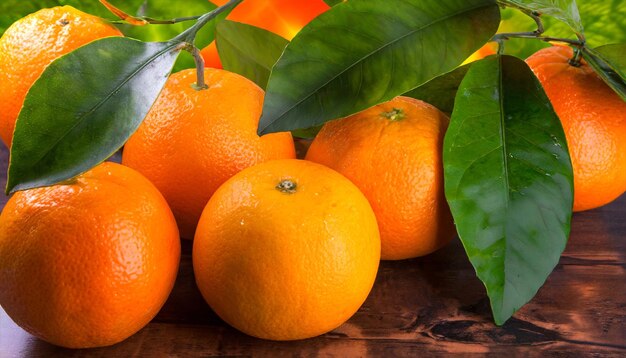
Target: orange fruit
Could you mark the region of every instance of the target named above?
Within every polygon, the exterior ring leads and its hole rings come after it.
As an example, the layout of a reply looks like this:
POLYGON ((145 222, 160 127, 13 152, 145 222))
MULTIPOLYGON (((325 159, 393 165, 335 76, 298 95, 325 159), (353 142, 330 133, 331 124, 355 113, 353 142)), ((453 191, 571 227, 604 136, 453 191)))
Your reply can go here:
POLYGON ((451 213, 444 197, 442 154, 443 137, 449 121, 448 117, 434 107, 421 101, 405 97, 398 97, 390 101, 373 107, 348 117, 327 122, 312 143, 305 159, 323 164, 343 174, 355 184, 369 200, 377 217, 382 243, 381 259, 394 260, 411 258, 428 254, 440 248, 453 238, 455 234, 451 213))
MULTIPOLYGON (((300 30, 304 26, 317 16, 330 8, 323 0, 308 0, 304 1, 282 0, 246 0, 239 5, 228 15, 227 19, 252 25, 275 33, 290 41, 300 30)), ((222 68, 215 42, 213 42, 201 51, 206 67, 222 68)), ((212 0, 213 3, 219 6, 226 4, 229 0, 212 0)))
POLYGON ((9 148, 11 143, 15 124, 28 90, 49 64, 59 57, 72 51, 81 46, 100 38, 112 36, 122 36, 118 29, 95 16, 84 13, 70 6, 61 6, 48 9, 42 9, 15 22, 8 28, 0 40, 0 102, 2 106, 0 113, 0 138, 9 148))
POLYGON ((461 64, 464 65, 492 55, 496 54, 497 46, 496 44, 490 42, 484 45, 476 51, 461 64))
POLYGON ((8 201, 0 217, 0 305, 17 324, 32 334, 48 342, 64 347, 79 348, 106 346, 122 341, 142 328, 155 316, 168 297, 175 281, 180 255, 180 242, 174 218, 161 194, 148 180, 133 170, 115 163, 104 163, 70 181, 63 184, 18 192, 8 201))
POLYGON ((553 46, 538 51, 527 59, 528 64, 540 81, 556 112, 561 121, 566 136, 574 174, 574 211, 581 211, 599 207, 614 200, 626 191, 626 103, 607 85, 602 80, 584 60, 578 68, 567 63, 573 56, 573 49, 563 46, 553 46))
POLYGON ((206 68, 205 79, 209 89, 197 90, 191 87, 196 81, 196 70, 190 69, 174 74, 169 78, 160 96, 137 131, 126 144, 123 154, 123 163, 141 172, 157 186, 168 202, 176 218, 183 237, 192 239, 201 213, 212 194, 228 178, 245 168, 267 160, 295 157, 294 143, 290 133, 286 132, 259 137, 256 132, 261 113, 264 93, 257 85, 242 76, 222 70, 206 68))
POLYGON ((218 189, 207 205, 200 220, 193 245, 193 265, 197 284, 205 300, 220 317, 234 327, 250 335, 265 339, 280 340, 302 339, 322 334, 339 326, 355 313, 366 298, 374 283, 380 256, 380 240, 374 213, 363 194, 345 177, 321 165, 301 160, 278 160, 260 164, 244 170, 230 179, 218 189))

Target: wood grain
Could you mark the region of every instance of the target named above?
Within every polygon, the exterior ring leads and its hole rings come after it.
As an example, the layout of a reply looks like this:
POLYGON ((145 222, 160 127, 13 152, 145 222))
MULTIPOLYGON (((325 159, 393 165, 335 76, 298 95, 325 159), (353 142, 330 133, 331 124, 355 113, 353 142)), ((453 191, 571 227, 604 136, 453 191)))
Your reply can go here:
MULTIPOLYGON (((221 321, 204 302, 195 285, 191 260, 191 242, 184 241, 180 272, 174 289, 163 309, 148 326, 122 343, 106 348, 83 350, 68 350, 53 346, 34 338, 13 324, 4 312, 0 310, 0 357, 109 357, 268 356, 426 356, 450 353, 475 353, 494 356, 519 355, 534 357, 605 356, 625 357, 626 350, 626 195, 611 204, 599 209, 574 215, 570 240, 559 264, 535 298, 500 328, 493 324, 485 291, 468 261, 458 240, 434 254, 418 259, 382 263, 373 290, 364 305, 348 322, 328 334, 309 340, 290 342, 271 342, 250 337, 236 331, 221 321)), ((6 172, 7 150, 3 148, 0 152, 0 172, 6 172)), ((0 205, 4 205, 6 198, 0 195, 0 205)))

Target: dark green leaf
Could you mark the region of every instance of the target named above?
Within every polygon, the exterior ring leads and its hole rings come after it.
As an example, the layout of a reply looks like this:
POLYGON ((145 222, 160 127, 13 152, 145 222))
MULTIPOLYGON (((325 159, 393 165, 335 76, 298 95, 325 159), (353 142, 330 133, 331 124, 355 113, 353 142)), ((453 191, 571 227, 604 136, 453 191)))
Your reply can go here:
POLYGON ((387 0, 349 1, 322 14, 305 26, 287 47, 271 73, 258 133, 266 133, 312 127, 333 119, 349 115, 402 94, 441 74, 451 71, 485 43, 495 32, 499 22, 499 10, 494 0, 387 0))
POLYGON ((122 146, 139 125, 158 96, 180 51, 179 42, 145 43, 127 38, 106 38, 91 43, 54 61, 30 89, 17 121, 11 151, 7 192, 49 185, 71 178, 87 170, 106 159, 122 146))
POLYGON ((273 33, 260 28, 237 22, 224 20, 217 25, 216 40, 218 52, 224 69, 240 74, 258 84, 261 88, 265 89, 272 68, 289 42, 285 39, 273 33))
POLYGON ((459 235, 472 264, 487 290, 496 324, 501 325, 516 311, 533 297, 558 262, 569 236, 573 198, 573 174, 563 129, 538 81, 523 60, 510 56, 492 56, 472 64, 459 88, 451 122, 444 140, 444 165, 445 193, 454 217, 459 235))
MULTIPOLYGON (((201 15, 215 9, 216 5, 206 0, 190 0, 175 2, 168 0, 146 0, 131 13, 141 17, 148 17, 161 20, 201 15)), ((174 24, 137 26, 126 25, 120 26, 121 30, 127 36, 150 42, 160 42, 169 40, 193 25, 196 21, 187 21, 174 24)), ((200 48, 205 47, 213 41, 215 36, 215 21, 200 30, 196 38, 195 45, 200 48)), ((188 68, 195 68, 194 58, 189 53, 183 53, 177 62, 173 71, 176 72, 188 68)), ((220 19, 225 18, 228 14, 228 12, 221 14, 220 19)))
POLYGON ((322 129, 323 125, 313 127, 304 129, 299 129, 291 131, 292 135, 297 138, 312 139, 318 134, 321 129, 322 129))
POLYGON ((331 7, 341 3, 345 1, 343 0, 324 0, 324 1, 327 5, 331 6, 331 7))
POLYGON ((578 8, 575 0, 499 0, 500 3, 508 6, 512 6, 526 10, 529 12, 537 12, 542 15, 546 15, 551 16, 565 23, 578 34, 583 34, 583 27, 578 8))
POLYGON ((599 76, 626 102, 626 77, 624 76, 626 57, 626 44, 614 44, 600 47, 596 50, 584 46, 582 53, 583 57, 599 76))
POLYGON ((622 80, 626 80, 626 43, 622 43, 618 44, 609 44, 598 47, 594 49, 605 61, 615 72, 621 76, 622 80))
POLYGON ((457 68, 452 71, 440 76, 436 77, 428 82, 419 87, 404 94, 404 96, 415 98, 426 102, 436 107, 440 110, 448 114, 452 112, 454 106, 454 102, 457 91, 460 84, 469 69, 470 64, 468 64, 457 68))

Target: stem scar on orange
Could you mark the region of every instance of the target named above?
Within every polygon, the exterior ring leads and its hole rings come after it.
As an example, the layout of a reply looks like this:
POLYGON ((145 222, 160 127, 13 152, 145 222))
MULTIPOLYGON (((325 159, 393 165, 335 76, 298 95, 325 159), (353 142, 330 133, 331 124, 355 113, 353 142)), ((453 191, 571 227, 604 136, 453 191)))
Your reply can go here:
POLYGON ((197 78, 195 68, 173 74, 168 80, 162 92, 137 131, 126 144, 123 154, 123 163, 141 172, 159 188, 170 205, 178 223, 183 238, 192 239, 201 213, 212 194, 222 183, 243 169, 258 163, 274 159, 296 158, 293 140, 289 132, 276 133, 259 137, 256 132, 261 113, 264 94, 263 90, 249 80, 239 75, 219 69, 205 68, 205 81, 209 89, 197 90, 193 86, 197 78))
POLYGON ((626 103, 607 85, 602 80, 583 59, 578 67, 568 64, 574 55, 571 47, 561 46, 553 46, 540 50, 529 57, 526 61, 540 81, 562 124, 567 140, 574 173, 574 211, 581 211, 596 208, 613 201, 626 191, 626 103))
POLYGON ((442 247, 454 237, 455 231, 450 210, 444 197, 442 153, 443 139, 449 120, 442 112, 427 103, 407 97, 398 97, 390 101, 373 107, 348 117, 327 122, 312 143, 305 159, 323 164, 343 174, 354 183, 366 195, 374 210, 380 227, 382 247, 381 259, 394 260, 411 258, 428 254, 442 247))
POLYGON ((234 327, 250 335, 266 339, 281 340, 303 339, 319 335, 338 327, 352 316, 366 299, 374 283, 380 259, 380 240, 375 216, 367 200, 354 184, 337 172, 315 163, 299 160, 278 160, 264 163, 246 169, 231 178, 218 189, 203 211, 194 241, 193 252, 193 265, 197 284, 205 300, 219 316, 234 327))
POLYGON ((81 46, 98 39, 111 36, 123 36, 120 31, 100 18, 82 12, 70 6, 64 6, 40 10, 17 21, 8 28, 0 40, 0 102, 2 106, 0 113, 0 137, 5 144, 10 147, 16 120, 21 109, 28 90, 49 64, 57 58, 74 50, 81 46))

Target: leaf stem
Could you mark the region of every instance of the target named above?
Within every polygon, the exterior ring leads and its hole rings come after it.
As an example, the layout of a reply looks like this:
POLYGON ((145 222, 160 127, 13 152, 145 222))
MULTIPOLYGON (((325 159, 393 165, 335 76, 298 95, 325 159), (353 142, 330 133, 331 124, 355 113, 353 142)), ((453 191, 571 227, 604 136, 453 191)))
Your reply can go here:
POLYGON ((230 0, 229 2, 222 6, 215 9, 214 10, 199 17, 196 23, 192 26, 171 40, 176 41, 185 42, 193 44, 196 36, 199 30, 212 20, 222 13, 226 11, 230 10, 244 0, 230 0))
MULTIPOLYGON (((200 15, 196 16, 193 16, 177 18, 168 20, 164 20, 156 19, 148 17, 136 17, 136 19, 140 20, 150 25, 165 25, 174 24, 182 22, 197 20, 202 16, 200 15)), ((123 20, 111 20, 108 22, 115 24, 121 24, 128 25, 130 22, 123 20)))
POLYGON ((208 89, 208 85, 206 85, 204 77, 205 66, 205 62, 198 49, 194 44, 196 36, 199 30, 212 20, 222 13, 230 10, 244 0, 230 0, 228 3, 209 12, 197 18, 197 22, 192 26, 172 39, 171 42, 180 42, 183 48, 193 55, 196 68, 197 82, 191 86, 197 91, 208 89))
POLYGON ((521 32, 517 33, 504 33, 496 34, 491 40, 498 42, 502 40, 508 40, 512 38, 537 39, 542 41, 549 42, 551 41, 567 43, 579 47, 584 46, 584 42, 580 40, 542 36, 535 35, 535 32, 521 32))
POLYGON ((584 37, 578 36, 578 40, 564 38, 560 38, 545 36, 541 35, 546 31, 541 20, 539 12, 534 11, 528 12, 518 8, 533 19, 538 27, 535 31, 525 32, 500 33, 493 36, 492 40, 498 43, 503 48, 503 41, 512 38, 537 39, 542 41, 549 42, 551 41, 567 43, 580 48, 585 45, 584 37))
POLYGON ((197 20, 203 15, 199 15, 197 16, 192 16, 176 18, 169 20, 163 20, 155 19, 148 17, 140 17, 140 19, 142 19, 146 21, 150 24, 174 24, 182 22, 197 20))

